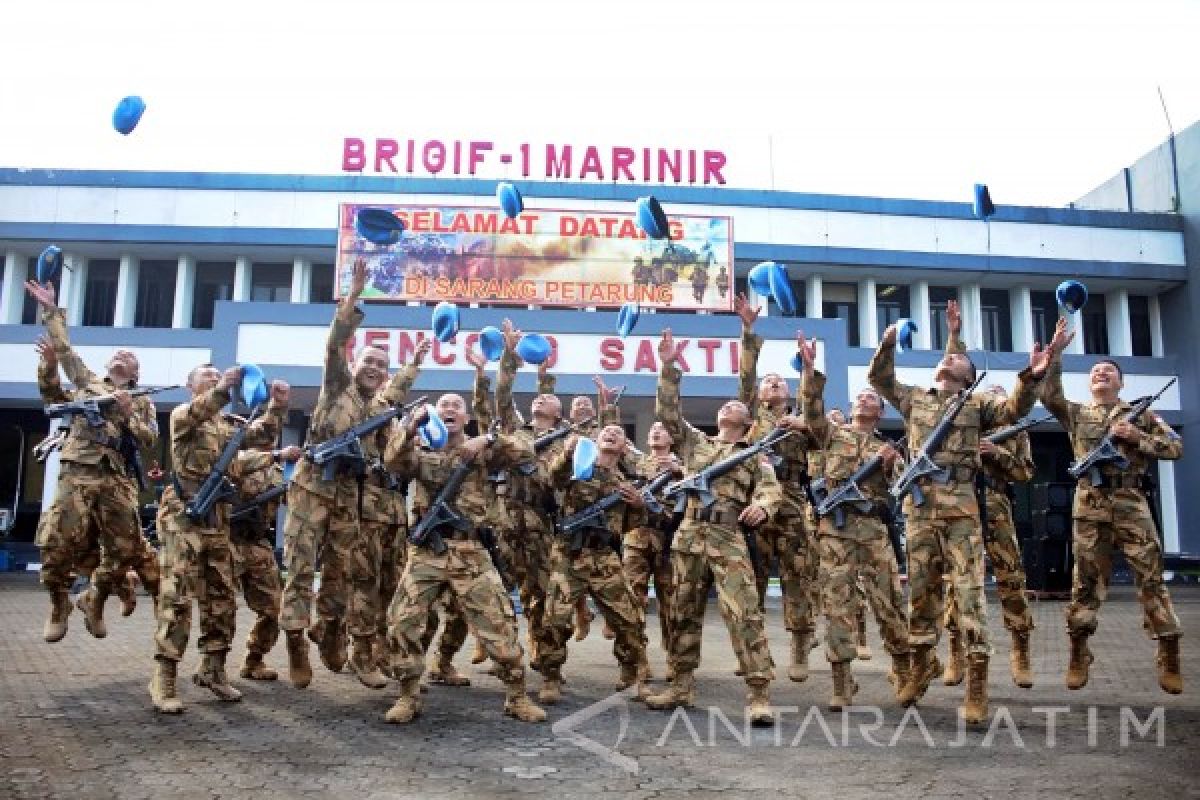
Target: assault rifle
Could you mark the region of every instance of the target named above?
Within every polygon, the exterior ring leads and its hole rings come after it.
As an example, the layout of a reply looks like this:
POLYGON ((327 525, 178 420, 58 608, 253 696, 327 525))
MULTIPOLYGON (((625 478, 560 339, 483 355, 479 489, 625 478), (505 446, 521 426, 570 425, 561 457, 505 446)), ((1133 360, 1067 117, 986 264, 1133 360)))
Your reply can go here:
POLYGON ((664 492, 664 500, 675 502, 674 510, 676 514, 682 514, 686 509, 688 497, 694 495, 698 500, 702 508, 710 508, 717 499, 711 487, 712 482, 727 474, 746 461, 757 457, 761 454, 770 452, 774 445, 793 434, 790 430, 776 428, 754 443, 699 471, 668 486, 664 492))
MULTIPOLYGON (((562 520, 556 526, 558 533, 569 540, 569 551, 573 554, 582 550, 584 534, 589 530, 600 530, 609 532, 606 515, 609 510, 624 501, 620 491, 614 491, 562 520)), ((636 481, 635 485, 647 507, 651 513, 662 513, 663 508, 654 495, 666 485, 672 474, 671 470, 664 470, 648 482, 636 481)))
POLYGON ((1001 444, 1009 440, 1039 424, 1050 421, 1055 418, 1048 414, 1037 418, 1029 417, 1013 425, 1000 429, 985 437, 986 440, 993 444, 1001 444))
POLYGON ((471 470, 476 466, 474 460, 462 462, 453 470, 431 505, 410 533, 408 539, 411 544, 418 546, 428 546, 433 553, 440 555, 446 552, 447 548, 440 532, 440 528, 450 528, 456 530, 471 530, 471 523, 453 506, 454 502, 471 470))
POLYGON ((257 514, 260 507, 286 494, 289 483, 284 483, 279 485, 275 485, 250 499, 234 507, 230 516, 230 522, 236 522, 247 520, 257 514))
MULTIPOLYGON (((1100 467, 1105 464, 1111 464, 1121 471, 1129 468, 1130 464, 1129 459, 1121 453, 1113 439, 1112 434, 1108 432, 1094 448, 1076 462, 1068 467, 1068 472, 1072 478, 1077 480, 1086 474, 1092 486, 1100 486, 1103 482, 1103 476, 1100 467)), ((1165 391, 1175 383, 1176 379, 1172 378, 1159 392, 1152 396, 1143 397, 1134 403, 1129 410, 1121 417, 1120 421, 1135 423, 1165 391)))
POLYGON ((322 469, 322 479, 328 481, 334 479, 340 469, 348 468, 356 475, 365 474, 367 468, 366 457, 361 444, 361 438, 378 431, 398 416, 406 415, 427 400, 427 396, 422 396, 408 403, 390 409, 367 419, 326 441, 306 447, 305 456, 316 466, 322 469))
MULTIPOLYGON (((236 490, 225 475, 241 447, 250 426, 262 406, 254 406, 245 424, 238 426, 222 451, 210 472, 192 499, 185 505, 184 514, 195 523, 202 523, 210 519, 213 509, 217 503, 236 496, 236 490)), ((176 477, 177 491, 181 492, 176 477)))
MULTIPOLYGON (((878 453, 858 467, 837 490, 830 493, 822 489, 824 496, 816 508, 817 515, 823 517, 832 513, 835 525, 839 530, 845 527, 847 507, 852 507, 863 513, 870 513, 874 507, 874 502, 867 498, 860 487, 860 483, 870 477, 882 467, 883 461, 882 453, 878 453)), ((902 439, 891 446, 901 449, 904 445, 905 439, 902 439)))
POLYGON ((489 527, 479 527, 477 531, 480 542, 488 553, 491 560, 505 588, 506 592, 511 593, 517 587, 511 580, 508 568, 499 548, 495 531, 489 527))
POLYGON ((933 460, 950 432, 954 422, 974 390, 982 381, 987 374, 986 370, 978 375, 973 384, 963 390, 953 399, 940 420, 899 478, 890 488, 890 494, 895 500, 900 501, 911 492, 915 506, 922 506, 925 502, 925 497, 917 482, 920 478, 931 476, 935 482, 944 483, 949 477, 946 469, 937 465, 933 460))
MULTIPOLYGON (((92 428, 103 428, 105 424, 103 408, 115 402, 115 394, 108 394, 62 403, 47 405, 44 410, 46 417, 53 419, 62 418, 65 425, 70 425, 76 416, 82 415, 92 428)), ((126 393, 133 397, 145 396, 180 388, 180 384, 170 386, 129 389, 126 393)))
MULTIPOLYGON (((535 439, 533 447, 535 454, 540 454, 553 444, 564 439, 571 434, 576 432, 584 426, 594 421, 596 417, 590 417, 577 423, 566 424, 539 436, 535 439)), ((531 476, 536 470, 536 459, 516 466, 517 471, 524 476, 531 476)))

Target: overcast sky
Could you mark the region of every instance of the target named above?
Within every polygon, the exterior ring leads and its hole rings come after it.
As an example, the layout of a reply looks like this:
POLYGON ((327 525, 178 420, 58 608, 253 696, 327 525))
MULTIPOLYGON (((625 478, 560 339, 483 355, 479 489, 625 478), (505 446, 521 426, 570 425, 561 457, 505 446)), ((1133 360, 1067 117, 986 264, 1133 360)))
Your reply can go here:
POLYGON ((599 2, 262 2, 39 2, 0 4, 1 166, 339 173, 342 136, 495 140, 499 148, 516 142, 714 148, 727 151, 730 184, 844 194, 968 200, 972 182, 987 182, 998 204, 1063 205, 1088 191, 1167 137, 1167 126, 1156 87, 1161 86, 1177 132, 1200 118, 1200 2, 1177 0, 1006 0, 999 2, 912 0, 810 2, 618 0, 599 2), (149 111, 132 136, 120 137, 109 125, 117 99, 135 93, 145 97, 149 111))

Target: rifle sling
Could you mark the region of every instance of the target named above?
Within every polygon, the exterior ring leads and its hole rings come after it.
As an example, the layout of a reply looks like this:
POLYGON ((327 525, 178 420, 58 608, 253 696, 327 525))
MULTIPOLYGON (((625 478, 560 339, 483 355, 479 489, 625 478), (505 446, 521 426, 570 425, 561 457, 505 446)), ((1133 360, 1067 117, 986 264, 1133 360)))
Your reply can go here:
POLYGON ((732 509, 723 509, 715 505, 707 509, 701 507, 689 508, 685 516, 690 520, 721 525, 736 525, 740 514, 732 509))

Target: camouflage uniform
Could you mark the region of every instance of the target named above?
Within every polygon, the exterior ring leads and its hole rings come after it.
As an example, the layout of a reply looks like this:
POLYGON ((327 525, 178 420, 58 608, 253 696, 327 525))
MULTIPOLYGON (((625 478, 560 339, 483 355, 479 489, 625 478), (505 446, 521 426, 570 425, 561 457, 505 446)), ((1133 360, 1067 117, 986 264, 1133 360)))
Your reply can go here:
MULTIPOLYGON (((274 527, 279 501, 275 500, 261 505, 245 519, 230 522, 234 578, 239 583, 247 605, 257 616, 247 639, 247 664, 260 664, 265 656, 274 647, 279 635, 279 620, 282 586, 279 570, 275 560, 274 527)), ((260 469, 245 471, 238 482, 239 497, 235 505, 248 501, 283 482, 282 469, 275 465, 267 465, 260 469)))
MULTIPOLYGON (((1182 439, 1154 411, 1146 411, 1134 425, 1143 435, 1136 446, 1118 440, 1119 451, 1131 462, 1124 471, 1109 463, 1101 467, 1104 485, 1095 488, 1086 474, 1080 479, 1074 495, 1073 516, 1074 565, 1071 601, 1066 610, 1067 629, 1072 639, 1072 661, 1091 661, 1085 640, 1097 630, 1099 609, 1106 597, 1114 549, 1120 549, 1134 574, 1147 630, 1160 644, 1160 668, 1165 651, 1173 652, 1174 672, 1178 675, 1178 640, 1183 634, 1162 577, 1162 551, 1143 487, 1142 477, 1153 459, 1175 460, 1182 457, 1182 439)), ((1122 400, 1112 406, 1075 403, 1065 399, 1061 382, 1062 360, 1055 357, 1043 389, 1042 402, 1068 431, 1076 460, 1086 456, 1129 409, 1130 404, 1122 400)), ((1086 662, 1082 671, 1082 683, 1068 688, 1080 688, 1086 681, 1086 662)), ((1179 690, 1163 685, 1164 689, 1173 693, 1179 690)))
MULTIPOLYGON (((74 564, 69 554, 79 552, 93 530, 98 536, 102 557, 92 573, 92 588, 80 598, 80 607, 88 613, 88 628, 95 634, 104 635, 102 616, 105 600, 132 567, 152 597, 159 593, 160 573, 157 561, 143 539, 137 503, 138 487, 127 473, 124 459, 113 445, 123 435, 131 435, 139 448, 151 448, 157 443, 158 431, 153 405, 146 396, 132 398, 132 413, 122 420, 114 402, 103 408, 104 428, 92 428, 82 416, 74 417, 60 457, 61 465, 55 499, 39 524, 40 546, 52 556, 42 567, 42 583, 57 598, 69 591, 74 564)), ((44 314, 44 321, 59 364, 76 388, 72 395, 77 400, 111 394, 121 388, 87 368, 69 344, 63 309, 56 308, 44 314)))
MULTIPOLYGON (((979 440, 982 431, 1014 423, 1027 413, 1035 400, 1030 369, 1020 372, 1013 394, 1006 402, 987 394, 972 394, 955 420, 947 438, 932 460, 947 471, 944 485, 928 477, 918 483, 925 496, 925 503, 917 507, 911 494, 905 498, 903 508, 907 526, 907 555, 910 596, 909 619, 910 643, 914 650, 910 690, 901 700, 915 703, 940 667, 933 652, 939 638, 943 614, 944 578, 949 574, 962 608, 962 624, 968 656, 976 671, 969 688, 973 689, 986 680, 987 661, 991 652, 986 623, 983 550, 978 506, 974 490, 975 476, 980 467, 979 440)), ((881 343, 872 359, 867 377, 871 385, 896 407, 905 421, 909 449, 917 452, 958 393, 916 387, 897 382, 894 369, 895 344, 881 343)))
MULTIPOLYGON (((671 636, 671 615, 670 611, 674 589, 669 553, 665 552, 667 544, 665 528, 670 522, 670 518, 648 515, 644 522, 628 530, 624 535, 622 549, 622 566, 629 584, 643 611, 641 634, 643 643, 648 641, 645 629, 649 584, 653 577, 658 609, 662 649, 667 653, 671 636)), ((648 481, 653 478, 660 470, 652 454, 646 453, 636 461, 636 475, 648 481)))
MULTIPOLYGON (((864 606, 858 595, 860 584, 879 615, 880 631, 886 649, 893 657, 893 669, 899 686, 908 671, 908 624, 904 612, 899 573, 883 516, 890 502, 887 472, 881 468, 858 485, 874 506, 868 513, 845 505, 845 527, 838 528, 833 514, 820 519, 818 533, 823 581, 823 603, 827 620, 826 657, 834 666, 835 696, 848 703, 855 692, 848 665, 857 655, 858 614, 864 606)), ((801 384, 803 417, 817 442, 825 444, 820 473, 809 476, 822 481, 830 493, 842 486, 858 468, 877 455, 886 443, 876 432, 862 433, 849 426, 834 425, 826 418, 823 403, 825 376, 815 371, 811 380, 806 373, 801 384)))
MULTIPOLYGON (((712 483, 718 499, 712 509, 702 510, 695 498, 691 497, 671 547, 672 572, 676 582, 669 664, 675 675, 670 692, 646 699, 650 707, 663 708, 690 703, 694 690, 693 673, 699 665, 709 570, 717 588, 719 605, 747 684, 765 700, 765 690, 774 673, 747 546, 738 522, 739 515, 751 503, 765 510, 769 520, 778 512, 783 494, 770 466, 754 457, 712 483)), ((664 363, 659 379, 655 412, 670 434, 689 475, 732 455, 746 446, 745 440, 727 444, 698 430, 683 418, 680 401, 681 372, 676 365, 664 363)))
MULTIPOLYGON (((815 627, 816 608, 819 604, 819 560, 817 543, 809 520, 807 491, 807 454, 813 445, 809 436, 797 433, 780 443, 774 450, 781 463, 774 469, 784 496, 779 510, 770 521, 756 529, 758 556, 762 563, 756 577, 760 609, 764 609, 771 563, 778 558, 785 627, 792 635, 792 665, 788 674, 793 680, 802 681, 807 678, 807 657, 815 627)), ((750 409, 754 422, 748 437, 757 440, 777 426, 779 420, 791 410, 777 412, 758 401, 757 361, 764 339, 744 328, 742 338, 742 355, 739 365, 739 398, 750 409)))

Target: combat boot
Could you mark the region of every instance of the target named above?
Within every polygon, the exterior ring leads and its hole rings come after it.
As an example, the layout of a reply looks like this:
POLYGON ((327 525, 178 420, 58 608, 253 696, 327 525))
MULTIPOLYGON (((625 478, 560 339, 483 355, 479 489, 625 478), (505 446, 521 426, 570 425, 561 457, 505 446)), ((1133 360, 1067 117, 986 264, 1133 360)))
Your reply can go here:
POLYGON ((543 674, 542 686, 538 694, 538 701, 545 705, 555 705, 561 700, 562 694, 562 683, 561 676, 556 670, 551 674, 543 674))
POLYGON ((839 711, 848 706, 853 705, 853 698, 858 688, 852 674, 851 661, 831 662, 833 693, 829 703, 830 710, 839 711))
POLYGON ((105 638, 107 634, 106 624, 103 619, 103 609, 108 596, 108 592, 101 592, 94 585, 78 597, 76 607, 83 612, 85 625, 89 633, 96 638, 105 638))
POLYGON ((868 661, 873 658, 873 653, 867 641, 866 631, 867 625, 866 609, 863 607, 857 617, 856 659, 861 660, 868 661))
POLYGON ((892 665, 887 676, 889 683, 892 685, 894 694, 898 697, 902 688, 909 680, 911 669, 911 654, 907 652, 892 655, 892 665))
POLYGON ((116 589, 116 593, 121 603, 121 613, 122 617, 128 617, 132 615, 136 609, 136 592, 134 587, 127 581, 122 581, 117 584, 116 589))
POLYGON ((644 701, 648 691, 645 683, 641 676, 641 670, 640 665, 636 664, 622 664, 620 667, 620 673, 618 681, 616 685, 616 691, 623 691, 631 686, 636 686, 636 692, 632 699, 636 701, 644 701))
POLYGON ((1163 691, 1172 694, 1181 694, 1183 687, 1179 642, 1179 636, 1163 637, 1158 638, 1158 648, 1156 660, 1159 684, 1163 691))
POLYGON ((422 712, 422 704, 420 699, 419 678, 407 677, 401 680, 401 695, 385 715, 385 719, 388 723, 403 724, 411 721, 422 712))
POLYGON ((353 654, 350 661, 352 670, 363 685, 373 689, 381 689, 387 686, 388 680, 379 669, 372 653, 372 635, 366 635, 360 636, 356 635, 354 639, 353 654))
POLYGON ((972 725, 982 724, 988 718, 988 674, 989 658, 986 654, 978 653, 971 653, 968 658, 968 667, 966 696, 961 710, 966 723, 972 725))
POLYGON ((162 658, 155 658, 155 669, 149 687, 154 707, 159 713, 170 714, 179 714, 185 709, 177 696, 176 691, 177 662, 162 658))
POLYGON ((695 702, 695 685, 693 673, 680 671, 674 675, 669 685, 660 693, 648 695, 645 699, 646 707, 657 710, 669 710, 679 707, 691 708, 695 702))
POLYGON ((474 650, 470 660, 472 664, 480 664, 487 660, 487 654, 482 639, 476 637, 474 650))
POLYGON ((1030 646, 1030 635, 1028 631, 1012 631, 1012 645, 1010 653, 1010 670, 1014 684, 1021 688, 1032 688, 1034 681, 1031 665, 1030 646))
POLYGON ((811 632, 801 631, 803 632, 793 632, 791 636, 791 663, 788 670, 788 678, 795 682, 805 682, 809 676, 808 658, 811 651, 812 636, 811 632))
POLYGON ((340 673, 347 662, 346 638, 340 621, 319 620, 309 631, 309 637, 318 647, 319 658, 329 671, 336 673, 340 673))
POLYGON ((521 677, 513 681, 506 683, 506 697, 504 707, 504 714, 515 718, 521 721, 534 723, 544 721, 546 717, 546 712, 532 701, 527 694, 524 678, 521 677))
POLYGON ((276 681, 279 673, 265 665, 262 654, 251 651, 248 651, 239 673, 241 678, 260 681, 276 681))
POLYGON ((193 683, 198 686, 210 689, 219 699, 225 702, 236 702, 242 700, 242 693, 228 682, 225 672, 226 651, 215 653, 206 653, 199 670, 193 674, 193 683))
POLYGON ((439 652, 435 659, 433 667, 430 671, 428 677, 431 683, 457 687, 470 686, 471 682, 468 677, 460 673, 452 662, 450 655, 439 652))
POLYGON ((769 682, 764 679, 755 679, 747 683, 746 706, 745 712, 752 726, 759 727, 769 727, 775 725, 775 716, 770 706, 769 693, 769 682))
POLYGON ((52 604, 50 616, 46 620, 43 631, 44 641, 51 643, 58 642, 64 638, 67 632, 68 624, 68 618, 72 608, 68 592, 64 590, 52 592, 51 597, 52 604))
POLYGON ((1070 634, 1070 651, 1069 662, 1066 677, 1066 685, 1068 689, 1074 690, 1082 689, 1087 684, 1089 677, 1089 667, 1093 660, 1091 652, 1087 645, 1087 634, 1070 634))
POLYGON ((286 631, 287 646, 289 665, 289 679, 295 688, 306 688, 312 680, 312 672, 308 655, 308 644, 304 637, 306 633, 302 630, 286 631))
POLYGON ((917 647, 912 654, 912 662, 907 682, 900 689, 897 698, 902 705, 907 707, 913 705, 924 695, 932 681, 942 671, 942 667, 933 650, 933 646, 923 645, 917 647))
POLYGON ((954 630, 949 633, 949 659, 942 674, 943 684, 947 686, 956 686, 962 682, 966 671, 966 661, 965 642, 960 631, 954 630))

